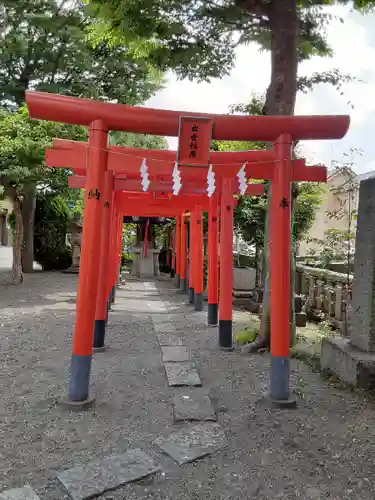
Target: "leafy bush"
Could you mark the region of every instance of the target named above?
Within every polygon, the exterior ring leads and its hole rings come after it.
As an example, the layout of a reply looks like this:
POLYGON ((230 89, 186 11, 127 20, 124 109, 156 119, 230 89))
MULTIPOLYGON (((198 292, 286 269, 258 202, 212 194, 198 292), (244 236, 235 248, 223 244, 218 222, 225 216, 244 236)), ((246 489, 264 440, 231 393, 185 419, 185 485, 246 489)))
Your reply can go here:
POLYGON ((132 256, 128 253, 122 252, 121 259, 121 267, 128 266, 129 266, 132 264, 133 260, 131 257, 132 256))
POLYGON ((43 270, 64 270, 71 266, 72 262, 71 249, 67 246, 65 241, 69 216, 69 209, 65 202, 62 198, 47 194, 43 194, 38 196, 37 200, 35 217, 34 244, 35 260, 42 266, 43 270))

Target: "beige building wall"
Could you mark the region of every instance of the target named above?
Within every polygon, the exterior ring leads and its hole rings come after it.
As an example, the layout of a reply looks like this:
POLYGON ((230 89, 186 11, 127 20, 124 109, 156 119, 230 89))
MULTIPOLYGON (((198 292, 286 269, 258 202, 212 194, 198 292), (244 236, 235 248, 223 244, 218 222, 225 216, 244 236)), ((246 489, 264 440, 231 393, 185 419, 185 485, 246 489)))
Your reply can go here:
MULTIPOLYGON (((319 255, 322 247, 322 243, 325 239, 327 230, 336 229, 344 231, 348 231, 350 215, 358 208, 358 189, 359 183, 356 179, 361 180, 354 173, 345 169, 343 169, 336 172, 328 178, 323 197, 323 201, 316 215, 315 221, 306 238, 300 242, 298 253, 301 257, 313 254, 319 255), (310 240, 319 240, 316 242, 310 240)), ((351 222, 352 230, 353 232, 353 222, 351 222)))
POLYGON ((0 200, 0 246, 11 246, 12 244, 11 234, 11 230, 7 222, 8 215, 12 212, 13 208, 11 200, 8 198, 3 199, 5 200, 0 200))

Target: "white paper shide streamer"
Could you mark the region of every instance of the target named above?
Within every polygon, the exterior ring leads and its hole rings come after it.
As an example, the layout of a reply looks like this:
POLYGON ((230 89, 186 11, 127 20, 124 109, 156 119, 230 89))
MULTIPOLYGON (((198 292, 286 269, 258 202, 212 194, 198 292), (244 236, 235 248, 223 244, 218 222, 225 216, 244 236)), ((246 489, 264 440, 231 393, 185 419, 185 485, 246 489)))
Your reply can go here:
POLYGON ((142 191, 147 192, 148 189, 150 184, 148 168, 146 159, 144 158, 141 165, 140 169, 141 181, 142 191))
POLYGON ((173 183, 173 195, 177 196, 178 195, 180 191, 182 186, 181 181, 181 175, 178 167, 178 163, 176 161, 175 163, 172 175, 173 183))
POLYGON ((239 187, 239 191, 241 196, 245 195, 247 188, 247 184, 246 167, 247 163, 248 162, 244 163, 239 171, 238 170, 237 176, 239 187))
POLYGON ((207 193, 208 197, 212 197, 212 196, 215 192, 216 188, 215 177, 215 173, 213 172, 212 165, 210 165, 208 170, 207 177, 207 193))

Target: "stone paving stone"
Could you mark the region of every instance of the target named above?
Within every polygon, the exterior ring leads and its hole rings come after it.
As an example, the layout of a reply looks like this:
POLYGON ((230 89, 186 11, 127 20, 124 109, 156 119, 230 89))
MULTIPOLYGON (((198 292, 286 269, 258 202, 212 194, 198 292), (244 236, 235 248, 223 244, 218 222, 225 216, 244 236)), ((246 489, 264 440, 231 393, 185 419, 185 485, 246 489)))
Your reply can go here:
POLYGON ((25 487, 6 490, 0 493, 0 500, 40 500, 39 496, 37 496, 33 489, 29 486, 23 486, 25 487))
POLYGON ((182 341, 178 336, 171 333, 167 333, 159 332, 157 335, 158 341, 160 346, 182 346, 182 341))
MULTIPOLYGON (((164 313, 161 313, 157 314, 153 314, 152 316, 152 320, 154 324, 163 324, 168 323, 172 324, 175 322, 176 318, 168 314, 164 313)), ((155 313, 158 311, 151 311, 151 313, 155 313)))
POLYGON ((200 421, 216 421, 217 417, 212 405, 210 398, 205 390, 197 388, 191 390, 185 390, 173 397, 173 401, 174 419, 176 422, 181 421, 193 420, 200 421))
POLYGON ((164 346, 161 347, 162 353, 162 358, 163 362, 182 362, 191 360, 190 354, 186 346, 164 346))
POLYGON ((201 380, 195 366, 194 362, 184 362, 182 363, 166 363, 164 364, 169 386, 173 387, 182 386, 201 386, 202 384, 201 380))
POLYGON ((160 437, 155 440, 155 444, 161 448, 164 452, 181 465, 198 459, 215 452, 222 448, 226 443, 225 433, 219 424, 215 423, 198 424, 185 428, 178 432, 174 433, 167 437, 160 437))
POLYGON ((172 324, 166 323, 162 323, 154 322, 154 328, 157 333, 159 332, 163 332, 174 333, 176 330, 176 326, 172 324))
POLYGON ((73 500, 83 500, 97 496, 107 491, 120 487, 126 483, 135 481, 160 471, 160 467, 156 465, 154 461, 140 449, 132 449, 123 454, 115 455, 99 460, 91 462, 86 465, 63 471, 57 474, 57 477, 69 493, 73 500))
MULTIPOLYGON (((153 303, 148 305, 151 313, 164 313, 167 309, 163 303, 159 304, 153 303)), ((162 316, 162 314, 159 315, 162 316)))

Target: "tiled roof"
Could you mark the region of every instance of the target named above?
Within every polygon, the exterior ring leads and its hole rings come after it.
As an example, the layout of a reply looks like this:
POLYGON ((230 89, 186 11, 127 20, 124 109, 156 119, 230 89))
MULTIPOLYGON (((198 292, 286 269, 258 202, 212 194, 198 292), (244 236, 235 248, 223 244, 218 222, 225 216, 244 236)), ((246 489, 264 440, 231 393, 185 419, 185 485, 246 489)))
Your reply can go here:
POLYGON ((369 171, 371 172, 362 173, 364 174, 359 174, 356 179, 357 179, 358 182, 360 182, 367 179, 374 177, 375 177, 375 171, 369 171))
MULTIPOLYGON (((375 177, 375 170, 373 171, 371 171, 356 175, 357 176, 355 178, 359 185, 359 183, 364 180, 375 177)), ((335 169, 337 170, 329 171, 328 174, 328 178, 329 178, 340 172, 343 169, 335 169)), ((354 170, 353 172, 352 170, 353 174, 355 174, 354 170)))

